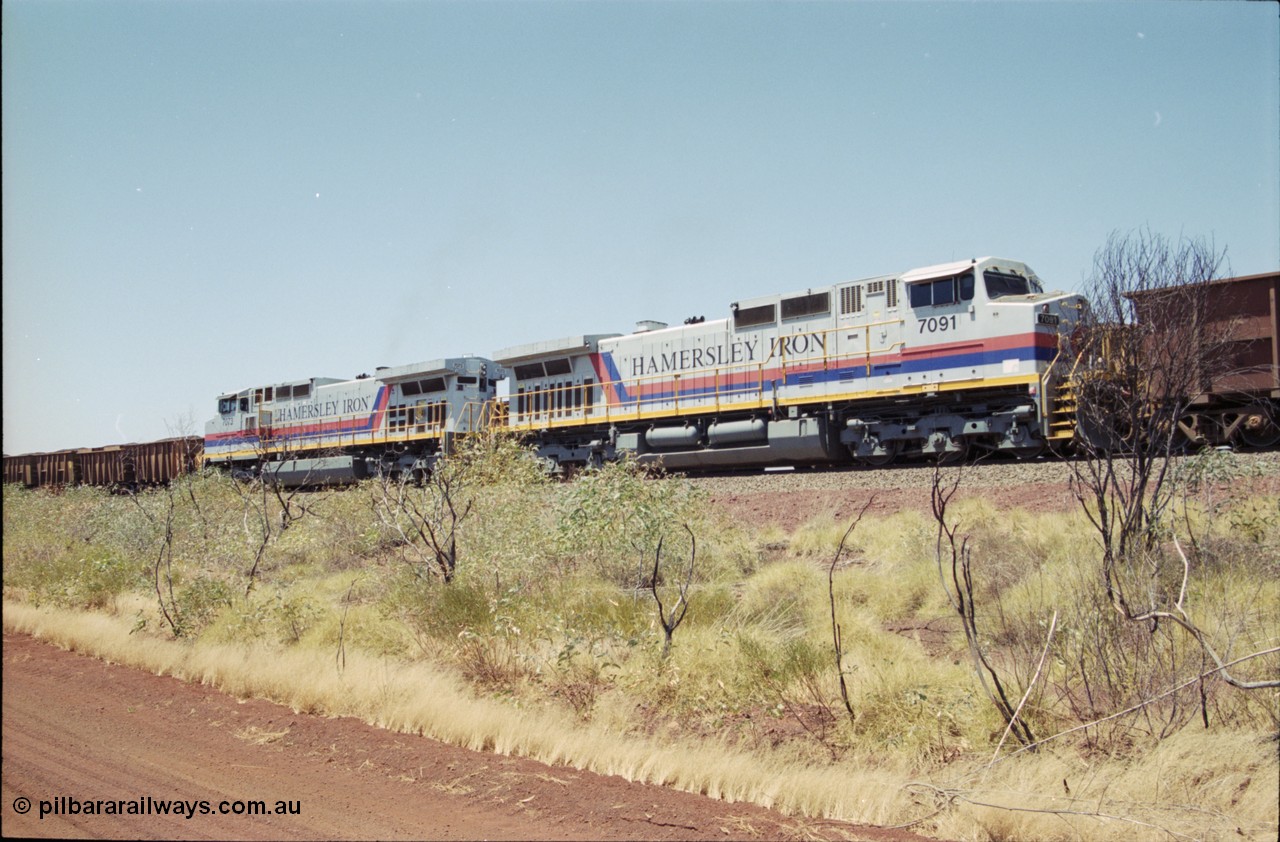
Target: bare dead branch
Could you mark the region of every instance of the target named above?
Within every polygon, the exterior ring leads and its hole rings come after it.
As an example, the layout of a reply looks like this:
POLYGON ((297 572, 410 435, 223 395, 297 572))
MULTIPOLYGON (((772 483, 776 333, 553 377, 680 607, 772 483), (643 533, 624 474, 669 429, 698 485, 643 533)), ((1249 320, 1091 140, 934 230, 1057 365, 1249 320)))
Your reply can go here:
MULTIPOLYGON (((992 762, 988 767, 1005 761, 1026 751, 1031 751, 1048 743, 1070 735, 1134 713, 1210 677, 1220 670, 1216 666, 1157 694, 1144 699, 1124 709, 1037 740, 1035 744, 1023 746, 992 762)), ((1249 654, 1225 663, 1222 667, 1231 667, 1251 660, 1280 652, 1279 646, 1249 654)))
POLYGON ((1035 743, 1035 738, 1028 724, 1019 715, 1010 701, 999 673, 989 661, 982 647, 977 625, 970 549, 967 537, 959 538, 959 523, 950 523, 946 509, 961 483, 963 469, 956 469, 954 479, 949 486, 943 483, 941 466, 935 465, 931 490, 931 507, 938 527, 935 556, 941 582, 948 599, 961 620, 975 674, 983 690, 1020 743, 1026 746, 1035 743), (945 569, 950 566, 949 582, 945 569), (944 557, 949 557, 949 564, 944 564, 944 557))
POLYGON ((415 472, 383 473, 374 487, 373 510, 383 527, 396 535, 403 554, 414 556, 407 566, 416 578, 437 577, 445 583, 453 582, 459 563, 459 539, 462 525, 471 513, 474 501, 472 476, 468 470, 469 453, 461 453, 450 459, 437 461, 431 470, 423 475, 415 472))
MULTIPOLYGON (((1178 596, 1173 605, 1173 611, 1154 609, 1135 614, 1127 619, 1139 622, 1160 619, 1169 620, 1183 629, 1195 639, 1206 656, 1215 664, 1216 668, 1205 675, 1217 674, 1230 685, 1245 690, 1256 690, 1280 687, 1280 679, 1249 681, 1238 679, 1232 675, 1205 632, 1192 618, 1185 609, 1185 603, 1187 584, 1190 574, 1190 563, 1178 539, 1174 535, 1172 542, 1183 564, 1183 571, 1178 596)), ((1273 649, 1255 654, 1259 655, 1277 651, 1273 649)))
POLYGON ((670 652, 674 632, 683 621, 689 607, 688 592, 692 582, 696 557, 696 538, 687 523, 683 527, 690 537, 691 544, 689 565, 684 581, 678 585, 678 598, 669 615, 664 606, 659 591, 661 553, 664 539, 660 537, 655 553, 655 558, 650 581, 650 589, 657 605, 659 620, 664 632, 664 643, 661 656, 664 661, 670 652))
POLYGON ((837 620, 834 584, 834 574, 836 567, 844 552, 846 542, 876 499, 873 494, 844 533, 829 567, 829 595, 835 664, 843 703, 851 722, 857 720, 849 697, 845 671, 843 666, 842 629, 837 620))
POLYGON ((353 579, 343 600, 343 609, 339 624, 339 631, 336 655, 335 656, 337 671, 339 675, 343 674, 346 665, 345 630, 353 593, 356 586, 363 577, 362 573, 353 579))
MULTIPOLYGON (((1056 630, 1058 614, 1056 610, 1053 615, 1042 652, 1035 671, 1013 715, 1012 720, 1018 720, 1032 690, 1042 674, 1043 668, 1052 644, 1052 640, 1056 630)), ((993 754, 992 763, 994 763, 999 754, 1013 727, 1012 721, 1007 725, 993 754)))

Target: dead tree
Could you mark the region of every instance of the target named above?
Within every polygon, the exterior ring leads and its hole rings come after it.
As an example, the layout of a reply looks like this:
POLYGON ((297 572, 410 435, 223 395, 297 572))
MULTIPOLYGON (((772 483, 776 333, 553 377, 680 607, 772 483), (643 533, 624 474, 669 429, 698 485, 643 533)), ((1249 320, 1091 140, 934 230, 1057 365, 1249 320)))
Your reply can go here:
POLYGON ((842 701, 852 723, 856 718, 849 696, 843 662, 842 629, 837 619, 834 580, 835 569, 844 552, 846 542, 876 499, 873 494, 844 533, 829 567, 829 596, 835 664, 837 672, 842 701))
POLYGON ((938 528, 936 543, 936 561, 944 592, 960 618, 976 676, 985 693, 1017 740, 1025 746, 1032 747, 1036 741, 1030 728, 1020 714, 1020 706, 1012 703, 1000 675, 987 657, 981 644, 977 622, 970 549, 967 536, 959 537, 959 523, 948 520, 947 509, 962 480, 962 469, 956 469, 954 481, 949 484, 943 483, 941 466, 935 466, 931 490, 932 513, 938 528))
POLYGON ((163 486, 163 508, 159 515, 152 512, 145 503, 144 496, 132 491, 129 496, 141 515, 156 532, 156 558, 148 570, 160 613, 175 638, 183 637, 188 630, 181 604, 175 592, 174 547, 176 542, 175 525, 178 506, 176 485, 184 480, 180 479, 163 486))
POLYGON ((1094 269, 1085 291, 1093 306, 1083 324, 1081 364, 1076 377, 1079 427, 1076 446, 1080 458, 1072 463, 1072 490, 1097 534, 1101 550, 1100 582, 1109 603, 1123 620, 1148 624, 1153 632, 1163 620, 1172 622, 1190 634, 1227 683, 1246 690, 1280 686, 1280 681, 1244 681, 1229 674, 1218 648, 1184 608, 1191 566, 1167 523, 1178 491, 1172 460, 1189 444, 1182 422, 1197 397, 1232 369, 1235 323, 1210 316, 1211 284, 1222 277, 1227 259, 1208 242, 1186 239, 1174 243, 1147 230, 1125 235, 1113 234, 1095 256, 1094 269), (1178 558, 1181 571, 1166 571, 1178 558))
POLYGON ((415 478, 411 472, 404 472, 397 476, 385 474, 378 485, 374 508, 383 525, 397 536, 400 544, 413 558, 410 567, 416 577, 437 576, 445 583, 453 582, 459 559, 458 542, 460 527, 471 512, 473 501, 471 497, 465 467, 460 459, 438 461, 433 469, 422 478, 415 478))
POLYGON ((252 554, 252 559, 246 574, 245 598, 250 597, 256 585, 262 563, 273 543, 297 522, 308 516, 319 499, 315 494, 310 472, 298 481, 284 484, 275 471, 283 462, 296 459, 298 454, 285 439, 273 439, 268 435, 261 435, 256 448, 257 462, 262 466, 258 477, 247 483, 231 483, 241 497, 243 529, 252 554))
POLYGON ((688 593, 693 577, 696 558, 696 538, 687 524, 683 527, 689 535, 691 543, 688 569, 683 583, 678 585, 679 596, 669 615, 662 601, 659 590, 661 554, 664 539, 660 537, 655 554, 655 558, 650 579, 650 588, 658 610, 658 618, 664 632, 664 642, 661 658, 665 661, 670 652, 674 632, 685 618, 689 604, 688 593))
MULTIPOLYGON (((164 488, 165 502, 162 525, 163 531, 158 542, 157 557, 152 570, 153 587, 161 614, 175 637, 183 637, 187 630, 184 616, 174 590, 173 553, 175 540, 174 527, 176 508, 175 492, 172 483, 164 488)), ((140 506, 145 515, 146 510, 140 506)))
POLYGON ((1113 234, 1094 258, 1094 269, 1085 291, 1092 304, 1082 321, 1080 359, 1075 378, 1078 426, 1075 449, 1081 458, 1073 463, 1073 490, 1098 534, 1103 552, 1102 578, 1109 602, 1126 618, 1138 611, 1133 602, 1150 603, 1155 595, 1134 593, 1138 580, 1124 571, 1155 545, 1160 524, 1175 496, 1170 460, 1189 444, 1180 423, 1196 397, 1229 367, 1231 324, 1208 319, 1210 284, 1219 277, 1226 256, 1201 240, 1174 243, 1148 231, 1123 235, 1113 234))

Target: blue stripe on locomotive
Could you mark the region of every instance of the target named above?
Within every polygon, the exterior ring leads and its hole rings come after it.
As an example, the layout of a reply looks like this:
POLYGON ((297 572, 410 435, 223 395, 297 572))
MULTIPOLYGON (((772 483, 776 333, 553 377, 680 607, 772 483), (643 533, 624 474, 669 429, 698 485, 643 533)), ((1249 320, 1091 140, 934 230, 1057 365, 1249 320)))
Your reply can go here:
MULTIPOLYGON (((1013 348, 924 357, 916 360, 901 360, 889 363, 872 363, 870 374, 865 363, 818 371, 810 371, 787 374, 783 386, 811 385, 825 383, 867 381, 879 376, 912 374, 999 364, 1014 358, 1022 362, 1051 363, 1057 351, 1051 347, 1031 344, 1013 348)), ((630 394, 622 380, 611 352, 602 352, 601 357, 619 399, 619 405, 633 405, 640 401, 651 403, 675 399, 677 394, 674 389, 648 393, 642 397, 630 394)), ((678 396, 682 399, 716 394, 717 386, 712 386, 681 389, 678 396)), ((771 379, 761 385, 761 392, 771 392, 776 381, 771 379)), ((741 391, 735 387, 730 387, 730 391, 741 391)))

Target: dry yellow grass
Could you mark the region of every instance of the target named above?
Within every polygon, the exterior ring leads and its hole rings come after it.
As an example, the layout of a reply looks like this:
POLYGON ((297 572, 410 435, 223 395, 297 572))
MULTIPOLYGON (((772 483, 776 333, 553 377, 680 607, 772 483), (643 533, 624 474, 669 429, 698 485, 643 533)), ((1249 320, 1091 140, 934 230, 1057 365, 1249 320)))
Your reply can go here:
POLYGON ((915 829, 954 839, 1064 839, 1273 838, 1276 829, 1277 769, 1274 735, 1184 731, 1137 762, 1088 761, 1049 749, 1005 758, 997 763, 941 766, 915 772, 870 753, 827 766, 781 761, 707 743, 677 745, 620 734, 602 723, 587 725, 552 709, 522 710, 476 696, 449 675, 425 665, 350 653, 344 671, 336 668, 333 652, 312 649, 201 643, 193 645, 130 633, 130 622, 117 616, 4 602, 5 630, 26 632, 73 651, 215 687, 238 696, 270 699, 304 713, 352 716, 392 730, 423 735, 476 750, 532 757, 543 761, 778 809, 788 813, 885 825, 915 823, 915 829))
POLYGON ((524 756, 630 780, 674 787, 734 802, 750 802, 796 814, 882 823, 895 814, 903 776, 885 772, 834 774, 829 770, 792 766, 729 750, 708 753, 707 746, 665 745, 588 726, 552 710, 519 710, 473 695, 452 677, 419 663, 404 663, 352 653, 340 674, 331 652, 205 643, 192 645, 131 634, 126 620, 102 614, 33 607, 5 601, 4 628, 27 633, 72 651, 214 687, 234 695, 272 700, 301 713, 355 717, 388 730, 419 734, 474 750, 524 756))

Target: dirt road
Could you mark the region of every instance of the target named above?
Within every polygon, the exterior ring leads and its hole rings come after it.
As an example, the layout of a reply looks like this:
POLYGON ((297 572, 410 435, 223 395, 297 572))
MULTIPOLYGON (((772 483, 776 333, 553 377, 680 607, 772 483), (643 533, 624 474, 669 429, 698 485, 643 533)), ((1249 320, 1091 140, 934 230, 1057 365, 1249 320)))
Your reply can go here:
POLYGON ((694 795, 516 758, 476 753, 423 738, 384 731, 354 720, 305 716, 268 702, 236 699, 207 688, 66 652, 23 635, 5 633, 3 644, 3 730, 0 815, 4 837, 235 839, 689 839, 811 838, 916 841, 914 834, 829 822, 794 819, 754 806, 729 804, 694 795), (227 812, 260 800, 272 814, 282 805, 287 815, 239 815, 227 812), (160 814, 160 802, 185 801, 182 815, 160 814))

